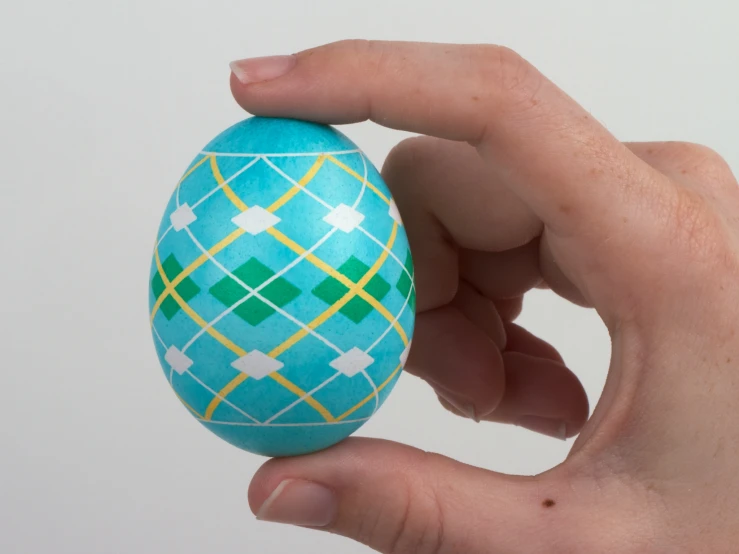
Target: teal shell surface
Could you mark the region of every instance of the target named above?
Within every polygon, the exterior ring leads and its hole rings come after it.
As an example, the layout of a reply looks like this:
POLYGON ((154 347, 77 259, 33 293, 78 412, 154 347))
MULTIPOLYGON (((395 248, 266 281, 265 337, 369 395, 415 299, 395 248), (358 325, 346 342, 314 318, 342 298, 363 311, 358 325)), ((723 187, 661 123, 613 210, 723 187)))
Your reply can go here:
POLYGON ((231 444, 266 457, 298 455, 324 449, 351 435, 378 410, 400 376, 409 348, 415 321, 415 296, 412 261, 406 234, 395 204, 380 174, 353 142, 332 127, 293 120, 252 117, 224 131, 203 149, 186 171, 167 206, 159 229, 149 281, 150 316, 155 345, 164 373, 181 402, 208 429, 231 444))

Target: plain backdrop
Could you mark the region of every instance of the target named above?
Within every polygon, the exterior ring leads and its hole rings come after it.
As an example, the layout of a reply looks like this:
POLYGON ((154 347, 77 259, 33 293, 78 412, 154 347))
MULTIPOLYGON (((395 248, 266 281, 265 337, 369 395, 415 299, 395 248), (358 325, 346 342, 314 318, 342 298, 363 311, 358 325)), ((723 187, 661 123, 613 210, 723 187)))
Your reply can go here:
MULTIPOLYGON (((0 0, 0 285, 2 292, 0 335, 0 553, 48 553, 365 553, 368 549, 338 537, 254 521, 247 504, 247 483, 264 459, 240 451, 217 439, 192 419, 170 391, 157 362, 148 326, 147 293, 150 256, 161 213, 178 178, 195 153, 212 137, 244 116, 230 96, 228 61, 241 57, 287 53, 346 37, 503 44, 518 50, 624 140, 686 139, 711 145, 738 169, 739 87, 739 4, 729 0, 574 1, 248 0, 0 0)), ((439 407, 428 387, 406 374, 381 411, 359 434, 396 440, 494 470, 531 475, 564 460, 570 444, 517 429, 456 419, 439 407)), ((610 351, 607 333, 594 312, 571 306, 547 292, 528 297, 522 323, 558 346, 596 403, 605 379, 610 351)), ((379 166, 391 147, 406 135, 367 123, 343 128, 379 166)))

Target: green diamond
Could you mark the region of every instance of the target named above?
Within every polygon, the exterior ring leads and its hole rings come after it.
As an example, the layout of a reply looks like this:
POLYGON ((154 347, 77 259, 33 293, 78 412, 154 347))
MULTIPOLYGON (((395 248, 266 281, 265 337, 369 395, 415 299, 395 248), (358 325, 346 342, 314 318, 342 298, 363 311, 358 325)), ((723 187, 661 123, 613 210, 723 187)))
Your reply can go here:
MULTIPOLYGON (((185 277, 174 289, 184 301, 187 302, 196 296, 201 290, 190 277, 185 277)), ((182 266, 178 262, 173 254, 172 254, 161 264, 168 281, 172 282, 183 270, 182 266)), ((167 319, 171 320, 181 309, 178 303, 171 295, 167 295, 161 304, 160 309, 167 319)), ((155 297, 159 298, 166 289, 165 283, 158 271, 153 279, 151 284, 155 297)))
MULTIPOLYGON (((313 294, 328 304, 333 304, 342 298, 350 289, 333 277, 328 277, 312 290, 313 294)), ((360 322, 374 309, 371 305, 359 296, 354 296, 338 311, 356 323, 360 322)), ((352 255, 347 261, 338 268, 339 272, 356 284, 371 268, 352 255)), ((390 285, 381 277, 375 273, 364 288, 365 291, 380 302, 390 289, 390 285)))
MULTIPOLYGON (((300 295, 301 291, 284 278, 279 277, 259 291, 260 295, 279 307, 283 307, 300 295)), ((245 264, 233 271, 233 275, 251 288, 256 288, 276 274, 272 270, 254 258, 250 258, 245 264)), ((275 310, 256 296, 252 296, 234 309, 234 313, 252 326, 256 326, 273 314, 275 310)), ((210 292, 214 297, 229 308, 247 296, 249 292, 236 281, 230 277, 226 277, 211 287, 210 292)))
POLYGON ((406 257, 405 266, 407 272, 403 271, 396 285, 396 287, 403 297, 408 297, 410 291, 409 305, 411 309, 415 309, 416 292, 415 289, 411 292, 412 285, 412 277, 414 273, 411 254, 409 250, 406 257))

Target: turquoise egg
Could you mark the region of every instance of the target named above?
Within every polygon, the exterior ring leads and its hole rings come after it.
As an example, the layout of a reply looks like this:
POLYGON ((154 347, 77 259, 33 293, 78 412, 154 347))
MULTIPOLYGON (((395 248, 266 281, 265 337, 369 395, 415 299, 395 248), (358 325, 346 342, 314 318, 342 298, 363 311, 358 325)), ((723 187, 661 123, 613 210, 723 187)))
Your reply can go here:
POLYGON ((203 148, 183 175, 166 208, 158 234, 149 281, 150 321, 158 356, 168 382, 184 406, 209 430, 239 448, 269 457, 298 455, 326 448, 351 435, 378 410, 400 376, 409 350, 415 319, 415 295, 412 260, 407 237, 395 203, 380 174, 353 142, 330 126, 294 120, 252 117, 229 128, 203 148))

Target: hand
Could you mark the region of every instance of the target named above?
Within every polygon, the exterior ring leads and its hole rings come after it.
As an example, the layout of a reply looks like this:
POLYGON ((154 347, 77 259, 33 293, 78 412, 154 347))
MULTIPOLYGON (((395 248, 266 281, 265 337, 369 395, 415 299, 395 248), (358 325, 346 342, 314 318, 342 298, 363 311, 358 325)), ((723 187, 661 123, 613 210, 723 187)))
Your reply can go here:
POLYGON ((739 189, 727 164, 709 148, 683 143, 620 143, 571 99, 515 53, 499 47, 347 41, 290 56, 238 62, 230 83, 237 101, 250 113, 340 124, 370 119, 382 125, 427 135, 401 143, 389 156, 383 172, 403 215, 416 264, 419 317, 408 370, 431 384, 446 407, 464 416, 519 425, 554 436, 579 436, 565 463, 535 478, 499 475, 386 441, 351 439, 330 450, 304 457, 269 461, 256 475, 249 492, 250 505, 261 518, 325 529, 362 542, 383 553, 457 554, 526 553, 729 553, 739 549, 739 423, 739 341, 735 335, 739 322, 739 189), (526 291, 544 284, 571 301, 595 308, 611 332, 613 348, 610 372, 602 397, 590 420, 584 390, 554 348, 513 323, 526 291))

